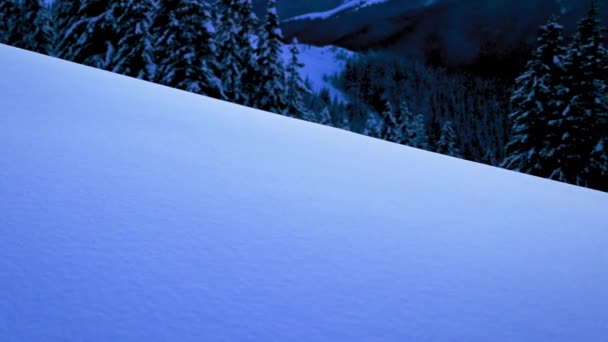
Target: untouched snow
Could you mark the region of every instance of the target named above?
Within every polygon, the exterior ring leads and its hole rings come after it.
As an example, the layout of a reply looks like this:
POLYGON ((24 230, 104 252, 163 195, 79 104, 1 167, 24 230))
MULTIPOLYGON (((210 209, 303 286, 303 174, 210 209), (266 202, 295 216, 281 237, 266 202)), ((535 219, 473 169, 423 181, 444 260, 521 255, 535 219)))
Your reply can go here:
MULTIPOLYGON (((347 58, 352 56, 354 52, 335 46, 328 46, 320 47, 304 44, 297 44, 300 51, 299 60, 305 65, 300 72, 304 79, 308 78, 314 91, 318 93, 323 88, 328 88, 331 97, 347 103, 344 93, 335 87, 328 78, 344 70, 347 58)), ((285 63, 289 62, 291 55, 289 49, 291 44, 283 44, 282 56, 285 63)))
POLYGON ((608 195, 421 151, 334 129, 253 110, 0 45, 0 335, 2 341, 524 341, 604 341, 608 329, 608 195))

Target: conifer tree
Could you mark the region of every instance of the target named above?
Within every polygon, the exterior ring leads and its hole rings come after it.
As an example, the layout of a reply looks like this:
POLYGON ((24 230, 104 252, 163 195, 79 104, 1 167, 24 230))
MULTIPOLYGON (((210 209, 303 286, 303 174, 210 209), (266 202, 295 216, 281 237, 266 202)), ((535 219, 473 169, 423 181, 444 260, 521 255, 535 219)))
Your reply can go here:
POLYGON ((81 36, 83 27, 86 27, 85 22, 82 22, 79 17, 81 1, 67 0, 54 0, 49 6, 47 11, 49 19, 48 20, 47 33, 49 44, 47 48, 47 53, 52 56, 74 61, 76 56, 80 55, 80 51, 86 44, 86 36, 81 36))
POLYGON ((154 0, 111 0, 112 6, 110 9, 110 14, 106 19, 112 21, 107 24, 113 26, 114 36, 107 41, 107 54, 99 67, 121 74, 147 80, 152 80, 155 69, 153 63, 153 41, 151 33, 151 29, 156 11, 154 0))
POLYGON ((22 16, 21 11, 20 5, 14 1, 16 0, 4 0, 0 2, 0 43, 11 45, 15 45, 19 41, 20 37, 19 27, 18 23, 18 19, 22 16))
POLYGON ((394 126, 397 132, 399 132, 399 143, 409 146, 422 149, 429 149, 429 141, 423 115, 419 114, 415 116, 405 101, 402 101, 400 109, 401 115, 397 117, 394 126))
POLYGON ((257 24, 257 19, 253 13, 250 0, 220 0, 215 5, 219 7, 218 44, 218 61, 220 69, 219 73, 226 100, 245 105, 249 103, 251 90, 255 87, 256 78, 254 64, 255 51, 253 46, 255 38, 255 28, 257 24))
POLYGON ((279 25, 279 20, 276 8, 276 0, 268 0, 267 5, 267 11, 265 19, 258 42, 257 55, 257 60, 255 64, 255 74, 259 78, 256 83, 257 87, 251 90, 249 105, 264 110, 276 113, 292 115, 299 114, 287 112, 290 109, 286 101, 285 72, 281 57, 282 35, 279 25))
POLYGON ((154 39, 154 63, 157 68, 155 81, 165 85, 218 98, 221 98, 221 82, 217 76, 218 68, 216 57, 217 44, 214 37, 215 30, 209 5, 205 2, 196 0, 162 0, 153 28, 154 39))
POLYGON ((16 4, 20 7, 18 11, 19 15, 16 17, 17 33, 18 37, 11 43, 17 47, 41 53, 46 53, 48 41, 45 32, 46 21, 45 18, 44 7, 39 0, 27 0, 16 4))
POLYGON ((60 39, 59 57, 78 63, 96 67, 101 67, 105 66, 103 62, 108 58, 109 42, 116 37, 113 18, 111 11, 113 2, 105 0, 97 0, 79 1, 77 6, 68 4, 69 0, 56 0, 58 9, 63 16, 69 14, 72 19, 66 19, 66 25, 60 28, 61 32, 59 33, 60 39))
POLYGON ((410 146, 422 149, 429 150, 429 141, 428 136, 426 130, 426 125, 424 121, 424 118, 422 114, 419 114, 415 116, 414 120, 411 124, 411 132, 413 132, 413 137, 410 137, 410 146))
POLYGON ((402 124, 400 128, 401 134, 401 139, 400 143, 406 145, 411 146, 413 145, 416 134, 413 123, 415 119, 415 117, 413 113, 406 102, 402 100, 400 110, 402 124))
MULTIPOLYGON (((71 22, 62 34, 60 53, 61 57, 80 63, 130 76, 150 80, 152 76, 153 67, 152 62, 152 38, 150 32, 154 12, 154 0, 148 0, 90 0, 80 2, 74 22, 71 22)), ((74 10, 67 5, 65 10, 69 11, 74 10)))
POLYGON ((291 57, 286 69, 286 92, 285 96, 287 104, 287 108, 286 110, 287 114, 301 118, 306 118, 308 112, 303 103, 303 95, 311 93, 305 84, 300 74, 300 69, 305 65, 299 61, 299 53, 298 42, 295 37, 291 43, 290 50, 291 57))
POLYGON ((512 126, 510 140, 506 147, 507 157, 502 167, 538 176, 549 177, 557 164, 554 140, 561 138, 558 128, 549 123, 559 119, 565 104, 565 91, 562 80, 564 73, 563 65, 565 56, 565 49, 563 35, 563 27, 557 23, 555 18, 551 18, 547 24, 540 27, 537 42, 537 47, 526 67, 526 71, 516 79, 516 89, 511 99, 513 111, 510 115, 512 126))
POLYGON ((443 124, 441 131, 440 139, 437 145, 437 152, 443 154, 448 155, 454 157, 461 158, 461 154, 457 145, 457 139, 456 134, 452 126, 452 122, 448 120, 443 124))
POLYGON ((490 149, 488 148, 486 152, 483 157, 482 156, 481 162, 488 165, 494 166, 498 165, 498 164, 495 153, 490 149))
POLYGON ((361 133, 364 135, 377 138, 382 139, 382 130, 384 129, 383 118, 380 118, 380 122, 378 119, 378 115, 373 112, 368 112, 364 125, 364 127, 361 133))
POLYGON ((330 126, 332 123, 331 116, 329 110, 329 109, 326 105, 317 116, 316 120, 315 121, 320 124, 330 126))
POLYGON ((401 143, 402 137, 402 132, 395 112, 392 104, 387 99, 384 109, 380 115, 381 121, 382 122, 379 134, 379 138, 385 140, 398 143, 401 143))
POLYGON ((591 159, 602 159, 602 155, 597 153, 597 147, 606 135, 606 126, 604 126, 608 105, 606 96, 607 86, 604 78, 607 74, 608 62, 608 55, 604 41, 604 30, 599 21, 596 1, 592 1, 590 8, 586 16, 579 22, 578 29, 566 60, 568 75, 566 83, 568 87, 570 100, 560 119, 553 122, 553 126, 558 126, 561 131, 561 140, 557 146, 556 155, 560 157, 558 166, 551 175, 551 178, 573 184, 584 186, 589 186, 589 179, 599 172, 594 170, 601 166, 601 161, 591 159))
POLYGON ((608 137, 604 137, 595 146, 591 154, 588 179, 588 186, 595 189, 608 192, 608 137))

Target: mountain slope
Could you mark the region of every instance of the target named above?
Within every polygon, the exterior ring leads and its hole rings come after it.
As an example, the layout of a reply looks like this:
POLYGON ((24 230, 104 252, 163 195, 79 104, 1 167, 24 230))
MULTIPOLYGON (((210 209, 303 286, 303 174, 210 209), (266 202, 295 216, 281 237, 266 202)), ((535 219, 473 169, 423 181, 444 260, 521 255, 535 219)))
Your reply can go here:
POLYGON ((0 285, 0 335, 3 341, 246 341, 599 341, 604 339, 608 306, 607 194, 601 193, 450 158, 195 95, 0 45, 0 285))
MULTIPOLYGON (((390 0, 371 6, 365 6, 355 11, 342 11, 337 15, 323 16, 315 15, 302 15, 293 20, 283 21, 283 30, 287 38, 298 37, 302 42, 320 45, 337 45, 353 50, 379 49, 408 54, 443 66, 459 66, 482 62, 487 63, 490 72, 498 73, 502 70, 519 69, 529 52, 529 45, 535 41, 538 26, 544 23, 553 14, 561 15, 560 21, 564 23, 569 31, 574 30, 577 21, 586 10, 588 2, 575 0, 536 0, 522 1, 500 0, 463 0, 413 1, 390 0)), ((603 17, 608 19, 608 0, 599 0, 603 17)))

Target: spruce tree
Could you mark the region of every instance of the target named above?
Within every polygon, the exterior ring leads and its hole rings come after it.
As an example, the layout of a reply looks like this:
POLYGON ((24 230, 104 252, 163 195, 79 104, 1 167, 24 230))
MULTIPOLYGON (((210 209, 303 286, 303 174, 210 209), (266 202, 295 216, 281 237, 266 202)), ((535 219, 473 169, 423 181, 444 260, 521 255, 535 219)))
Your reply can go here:
POLYGON ((114 36, 107 40, 107 53, 99 67, 121 74, 147 80, 152 80, 155 69, 153 63, 153 42, 151 30, 155 14, 155 2, 151 0, 113 0, 109 15, 106 19, 110 21, 107 25, 113 25, 114 36))
MULTIPOLYGON (((60 57, 80 63, 130 76, 150 80, 153 72, 152 57, 152 41, 150 31, 155 8, 153 0, 90 0, 88 1, 81 1, 77 11, 75 20, 64 25, 60 34, 59 53, 60 57)), ((64 3, 65 8, 61 9, 65 14, 75 9, 64 3)))
POLYGON ((329 109, 326 105, 319 113, 316 118, 315 122, 319 123, 320 124, 329 126, 332 124, 331 115, 329 111, 329 109))
POLYGON ((495 153, 489 148, 488 148, 486 152, 483 157, 482 156, 481 162, 488 165, 494 166, 498 165, 498 164, 495 153))
POLYGON ((298 57, 300 52, 298 46, 298 42, 295 37, 292 41, 290 48, 290 59, 286 68, 286 92, 285 96, 287 105, 286 111, 288 115, 306 119, 308 112, 303 103, 303 95, 311 93, 306 85, 300 74, 300 71, 304 64, 300 62, 298 57))
POLYGON ((516 79, 515 91, 511 99, 513 111, 509 116, 512 123, 511 136, 506 148, 507 157, 502 167, 538 176, 549 177, 558 163, 555 148, 557 143, 553 140, 562 139, 558 129, 549 123, 558 121, 565 104, 565 91, 562 80, 564 74, 563 63, 565 55, 565 49, 563 35, 563 27, 557 23, 555 18, 551 18, 547 24, 540 27, 537 42, 537 46, 526 66, 526 71, 516 79))
POLYGON ((385 140, 398 143, 401 143, 402 139, 402 133, 401 128, 392 104, 387 100, 385 103, 385 107, 380 116, 382 122, 379 134, 379 138, 385 140))
POLYGON ((399 128, 401 135, 401 139, 400 143, 406 145, 411 146, 413 145, 416 134, 413 123, 414 123, 415 117, 413 113, 406 102, 402 100, 400 108, 400 116, 402 124, 399 128))
POLYGON ((79 17, 80 13, 80 5, 81 1, 67 0, 54 0, 49 7, 48 12, 49 21, 48 30, 49 43, 47 53, 52 56, 66 59, 72 61, 76 61, 75 56, 81 55, 80 51, 86 44, 86 36, 82 36, 83 28, 86 28, 86 22, 81 21, 79 17))
POLYGON ((258 40, 257 57, 255 64, 255 74, 259 78, 256 83, 257 87, 251 90, 249 105, 257 108, 275 113, 294 115, 299 113, 290 113, 286 99, 285 72, 281 57, 282 35, 279 25, 279 20, 276 8, 276 0, 268 0, 266 17, 258 40))
POLYGON ((604 137, 595 146, 591 154, 589 169, 588 185, 592 188, 603 191, 608 192, 608 137, 604 137))
POLYGON ((66 25, 61 28, 59 54, 60 57, 74 62, 96 67, 104 67, 104 61, 109 57, 109 44, 116 36, 113 17, 111 11, 113 4, 111 1, 103 0, 96 0, 80 1, 78 6, 68 5, 69 0, 54 0, 59 2, 60 10, 65 15, 70 15, 73 19, 66 18, 66 25))
POLYGON ((414 115, 405 101, 402 101, 400 108, 400 114, 395 122, 394 126, 399 135, 399 143, 409 146, 429 150, 429 141, 426 129, 426 125, 422 114, 414 115))
POLYGON ((18 23, 18 19, 22 16, 21 11, 20 5, 13 0, 2 0, 0 3, 0 43, 11 45, 15 45, 19 41, 20 37, 19 27, 18 23))
POLYGON ((461 154, 457 145, 457 139, 456 134, 452 126, 451 121, 447 120, 443 125, 441 129, 441 133, 436 152, 454 157, 461 158, 461 154))
POLYGON ((561 140, 557 147, 556 154, 559 158, 560 164, 551 175, 551 178, 573 184, 584 186, 588 186, 590 178, 601 177, 602 155, 595 152, 599 143, 606 137, 606 115, 608 108, 606 93, 607 89, 605 79, 608 66, 608 55, 604 41, 604 30, 600 24, 596 2, 592 1, 590 8, 587 14, 580 22, 566 61, 566 67, 569 73, 566 82, 568 87, 570 100, 560 119, 553 122, 561 131, 561 140))
POLYGON ((222 98, 221 83, 217 75, 218 67, 215 54, 216 54, 217 44, 214 37, 215 30, 209 5, 205 2, 194 0, 161 0, 159 11, 154 24, 154 57, 157 68, 155 81, 165 85, 218 98, 222 98))
POLYGON ((40 0, 25 0, 20 5, 20 15, 18 21, 18 26, 19 38, 14 44, 15 46, 32 51, 42 53, 46 53, 48 48, 48 37, 46 33, 47 20, 46 19, 44 6, 41 4, 40 0))
POLYGON ((414 120, 411 124, 411 132, 414 133, 413 137, 410 137, 410 146, 422 149, 429 150, 429 141, 428 136, 426 130, 426 125, 422 113, 415 116, 414 120))
POLYGON ((255 55, 254 42, 257 19, 253 13, 250 0, 219 0, 215 5, 219 7, 218 42, 218 64, 220 68, 219 72, 225 99, 237 103, 247 105, 250 101, 249 95, 256 86, 255 82, 257 78, 255 74, 254 59, 255 55))

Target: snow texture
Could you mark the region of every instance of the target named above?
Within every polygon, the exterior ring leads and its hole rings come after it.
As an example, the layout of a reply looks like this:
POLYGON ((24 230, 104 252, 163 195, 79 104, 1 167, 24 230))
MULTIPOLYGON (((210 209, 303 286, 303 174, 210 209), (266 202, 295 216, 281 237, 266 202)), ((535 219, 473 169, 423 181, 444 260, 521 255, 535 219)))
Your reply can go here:
POLYGON ((289 118, 259 111, 0 45, 0 288, 0 334, 2 341, 564 341, 605 341, 608 325, 608 195, 602 193, 459 160, 289 118))

